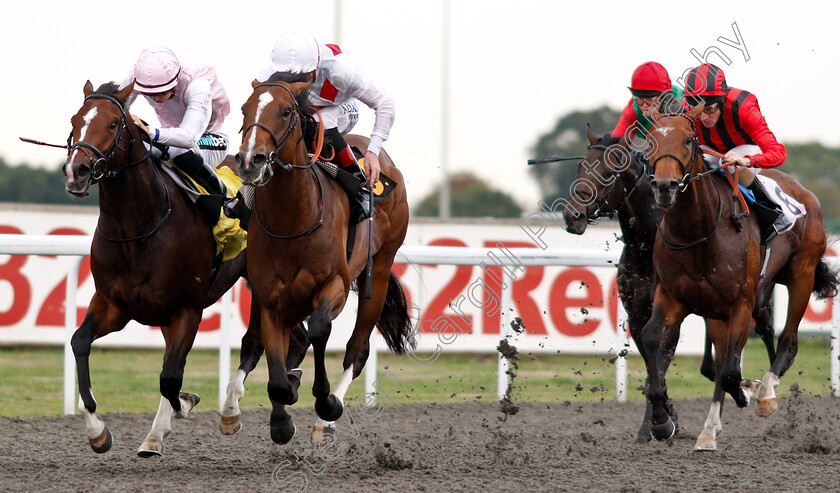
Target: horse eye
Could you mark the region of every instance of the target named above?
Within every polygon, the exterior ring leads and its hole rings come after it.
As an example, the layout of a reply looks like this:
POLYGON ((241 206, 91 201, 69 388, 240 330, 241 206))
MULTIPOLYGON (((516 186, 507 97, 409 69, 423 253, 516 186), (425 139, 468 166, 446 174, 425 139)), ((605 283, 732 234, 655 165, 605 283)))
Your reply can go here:
POLYGON ((115 130, 117 128, 118 124, 119 123, 115 121, 111 123, 110 128, 111 130, 115 130))
POLYGON ((690 146, 692 142, 692 138, 687 138, 685 141, 685 143, 688 147, 689 144, 690 146))

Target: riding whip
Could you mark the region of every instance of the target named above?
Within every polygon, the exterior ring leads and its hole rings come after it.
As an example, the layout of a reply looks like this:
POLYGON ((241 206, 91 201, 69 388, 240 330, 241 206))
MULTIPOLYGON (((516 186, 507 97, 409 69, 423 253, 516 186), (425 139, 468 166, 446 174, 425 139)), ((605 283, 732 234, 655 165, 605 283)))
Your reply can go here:
POLYGON ((550 163, 563 161, 570 160, 580 160, 584 157, 548 157, 550 158, 529 159, 527 162, 528 165, 533 165, 550 163))
MULTIPOLYGON (((373 266, 372 253, 373 218, 373 216, 375 215, 372 213, 369 219, 369 243, 366 273, 366 279, 365 298, 370 299, 372 295, 372 270, 373 266)), ((371 188, 371 192, 369 196, 369 210, 373 212, 374 202, 374 191, 372 186, 371 188)))
POLYGON ((40 141, 23 137, 19 137, 20 140, 27 143, 30 143, 38 145, 62 148, 66 149, 69 146, 66 144, 53 144, 40 141))

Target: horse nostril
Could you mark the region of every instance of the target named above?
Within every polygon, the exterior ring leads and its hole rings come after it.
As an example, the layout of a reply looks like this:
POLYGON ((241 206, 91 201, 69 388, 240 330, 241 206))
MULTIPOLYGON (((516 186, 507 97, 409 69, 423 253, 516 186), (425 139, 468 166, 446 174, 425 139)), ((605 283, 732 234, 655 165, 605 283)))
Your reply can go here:
POLYGON ((234 157, 234 161, 237 168, 242 168, 244 159, 241 152, 237 153, 234 157))
POLYGON ((256 167, 262 167, 267 161, 267 156, 264 154, 256 154, 252 157, 251 161, 252 165, 256 167))

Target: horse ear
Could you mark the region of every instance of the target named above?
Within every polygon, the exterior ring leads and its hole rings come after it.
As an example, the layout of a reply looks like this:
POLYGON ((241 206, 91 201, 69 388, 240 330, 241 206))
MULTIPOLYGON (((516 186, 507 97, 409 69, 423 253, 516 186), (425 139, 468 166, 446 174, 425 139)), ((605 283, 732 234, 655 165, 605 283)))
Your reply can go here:
POLYGON ((698 104, 687 113, 687 115, 693 119, 699 116, 700 113, 704 110, 705 106, 702 104, 698 104))
POLYGON ((309 82, 297 82, 289 85, 290 89, 295 96, 296 97, 305 91, 312 84, 309 82))
POLYGON ((594 145, 597 143, 598 139, 597 137, 592 130, 589 122, 587 122, 586 127, 586 136, 590 144, 590 145, 594 145))
POLYGON ((91 94, 93 93, 93 87, 92 83, 88 80, 87 79, 86 83, 83 88, 84 96, 87 97, 91 94))
POLYGON ((134 89, 134 80, 129 85, 122 89, 118 91, 114 96, 123 103, 127 101, 134 89))
POLYGON ((256 87, 261 83, 256 79, 254 79, 251 84, 252 85, 252 89, 256 89, 256 87))

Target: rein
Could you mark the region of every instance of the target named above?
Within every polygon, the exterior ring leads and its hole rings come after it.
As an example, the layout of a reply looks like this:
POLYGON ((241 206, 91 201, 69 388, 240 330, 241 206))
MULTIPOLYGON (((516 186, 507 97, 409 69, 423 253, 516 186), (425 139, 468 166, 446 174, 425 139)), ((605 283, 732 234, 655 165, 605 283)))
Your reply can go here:
POLYGON ((318 125, 319 130, 316 136, 315 148, 312 159, 305 165, 288 164, 281 161, 278 156, 280 150, 288 143, 301 120, 301 110, 294 95, 286 84, 266 82, 257 85, 254 89, 261 87, 282 87, 289 95, 294 105, 292 120, 279 140, 272 130, 262 123, 254 122, 242 128, 243 139, 252 126, 266 131, 270 136, 276 148, 269 155, 267 161, 262 167, 269 166, 267 176, 268 177, 253 185, 258 187, 266 185, 273 175, 273 165, 278 165, 283 169, 287 171, 298 169, 311 169, 317 183, 320 203, 320 215, 316 224, 303 232, 287 235, 278 235, 268 230, 259 217, 257 207, 253 207, 253 213, 261 229, 272 238, 279 239, 291 239, 309 235, 324 225, 324 213, 325 209, 324 194, 320 177, 313 167, 319 156, 323 146, 324 138, 324 132, 323 125, 318 125))
POLYGON ((127 128, 127 115, 123 103, 117 99, 109 95, 101 94, 91 94, 85 98, 84 102, 95 99, 103 99, 111 102, 117 106, 122 115, 117 135, 112 145, 105 154, 95 146, 85 141, 78 141, 72 144, 72 131, 67 142, 67 152, 68 156, 75 150, 80 150, 87 156, 91 173, 92 183, 96 183, 100 178, 114 178, 126 169, 134 166, 144 161, 149 155, 150 151, 147 151, 146 155, 134 162, 128 164, 112 171, 106 170, 104 168, 107 164, 114 156, 118 150, 122 150, 128 155, 135 142, 135 138, 129 133, 130 138, 128 149, 122 148, 119 144, 127 128), (102 163, 104 169, 98 170, 96 168, 102 163), (92 153, 98 158, 94 161, 93 157, 92 153))
POLYGON ((672 158, 679 164, 683 173, 683 176, 680 182, 678 192, 682 192, 686 190, 689 184, 693 181, 703 176, 701 173, 692 179, 692 173, 697 162, 697 158, 700 154, 700 145, 696 134, 696 130, 694 120, 688 116, 682 113, 667 113, 659 116, 656 120, 657 122, 664 117, 682 117, 688 121, 694 134, 691 138, 692 144, 692 152, 690 160, 691 168, 687 169, 685 163, 676 155, 668 153, 663 154, 657 157, 651 164, 654 170, 657 162, 664 158, 672 158))
MULTIPOLYGON (((666 116, 672 117, 679 116, 688 120, 694 133, 692 137, 692 152, 690 160, 691 167, 687 170, 684 163, 678 156, 668 153, 659 156, 653 161, 652 165, 655 170, 655 164, 660 160, 666 157, 671 157, 679 163, 684 174, 679 187, 678 193, 685 191, 691 183, 718 170, 714 169, 692 176, 693 171, 696 165, 701 153, 700 145, 696 134, 696 130, 693 119, 682 113, 670 114, 662 114, 657 120, 666 116)), ((717 217, 711 232, 697 240, 686 243, 678 243, 668 239, 664 234, 662 230, 662 225, 665 220, 665 213, 662 217, 657 225, 657 231, 660 237, 668 248, 674 250, 680 250, 689 248, 708 241, 716 232, 722 216, 722 200, 719 188, 713 184, 712 185, 717 194, 718 201, 717 210, 717 217)), ((727 163, 728 166, 734 163, 727 163)))
MULTIPOLYGON (((603 194, 603 199, 595 203, 596 208, 591 215, 587 215, 587 220, 588 224, 598 224, 597 220, 604 217, 611 218, 621 210, 629 197, 635 192, 642 180, 647 174, 644 164, 634 159, 631 154, 630 159, 631 163, 636 162, 640 165, 641 169, 639 176, 629 191, 622 184, 623 192, 623 199, 615 210, 609 211, 603 211, 602 208, 615 188, 617 183, 620 181, 621 172, 613 170, 609 175, 616 178, 615 179, 608 190, 603 194)), ((588 147, 588 150, 602 150, 606 153, 610 151, 610 147, 602 144, 593 144, 588 147)), ((585 194, 592 198, 592 194, 585 190, 576 189, 572 194, 581 196, 585 200, 588 198, 583 195, 585 194)))

